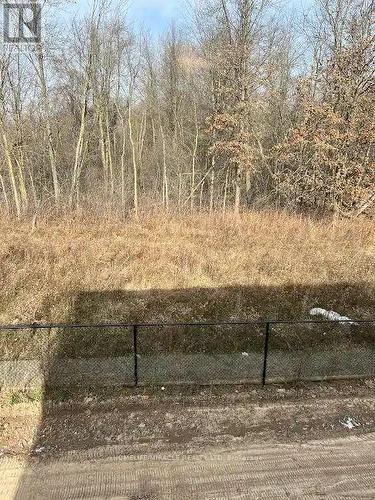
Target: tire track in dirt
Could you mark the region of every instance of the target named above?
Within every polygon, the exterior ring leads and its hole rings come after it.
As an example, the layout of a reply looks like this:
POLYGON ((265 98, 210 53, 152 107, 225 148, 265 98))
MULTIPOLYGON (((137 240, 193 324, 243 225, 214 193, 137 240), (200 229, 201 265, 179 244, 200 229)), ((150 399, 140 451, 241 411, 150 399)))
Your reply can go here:
MULTIPOLYGON (((350 439, 318 441, 302 444, 285 444, 248 446, 237 449, 212 448, 202 453, 194 454, 175 453, 132 456, 121 455, 121 449, 113 449, 113 458, 110 447, 105 450, 106 458, 100 458, 101 450, 74 452, 43 464, 36 464, 25 473, 23 484, 27 489, 21 486, 15 498, 20 499, 123 498, 131 500, 186 499, 210 499, 315 498, 337 499, 342 498, 375 498, 375 433, 350 439)), ((20 464, 13 460, 7 459, 1 464, 0 497, 5 500, 14 498, 14 492, 17 488, 17 471, 21 470, 20 464)))

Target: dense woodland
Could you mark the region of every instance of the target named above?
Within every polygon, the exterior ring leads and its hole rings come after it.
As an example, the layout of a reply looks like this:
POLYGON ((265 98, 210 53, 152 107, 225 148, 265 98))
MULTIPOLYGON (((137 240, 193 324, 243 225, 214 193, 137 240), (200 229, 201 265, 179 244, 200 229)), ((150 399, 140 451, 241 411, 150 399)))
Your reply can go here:
POLYGON ((180 25, 173 24, 157 43, 143 29, 136 30, 128 20, 125 2, 119 7, 106 0, 95 0, 89 14, 75 19, 63 31, 51 11, 45 8, 43 42, 32 46, 4 46, 1 54, 0 117, 0 205, 4 211, 17 216, 65 211, 111 210, 134 215, 158 207, 173 211, 237 212, 268 207, 343 217, 373 214, 375 202, 375 143, 374 26, 375 5, 373 0, 315 0, 307 12, 291 14, 290 6, 271 0, 206 0, 187 7, 185 21, 180 25))

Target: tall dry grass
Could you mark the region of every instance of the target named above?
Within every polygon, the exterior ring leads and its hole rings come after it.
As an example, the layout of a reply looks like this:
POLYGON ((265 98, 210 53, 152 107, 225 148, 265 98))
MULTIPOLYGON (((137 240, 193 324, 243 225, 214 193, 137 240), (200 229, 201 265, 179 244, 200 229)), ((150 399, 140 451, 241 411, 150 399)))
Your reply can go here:
MULTIPOLYGON (((239 219, 199 215, 178 217, 160 213, 142 217, 138 220, 122 220, 114 216, 97 218, 83 217, 37 221, 36 227, 31 221, 16 222, 5 217, 0 220, 1 239, 0 244, 0 322, 33 321, 65 321, 69 315, 70 298, 83 292, 95 291, 208 288, 218 288, 228 286, 267 286, 320 285, 348 283, 370 288, 370 297, 375 285, 375 232, 373 222, 365 220, 326 222, 279 213, 248 213, 239 219)), ((366 313, 371 314, 368 303, 366 313)))

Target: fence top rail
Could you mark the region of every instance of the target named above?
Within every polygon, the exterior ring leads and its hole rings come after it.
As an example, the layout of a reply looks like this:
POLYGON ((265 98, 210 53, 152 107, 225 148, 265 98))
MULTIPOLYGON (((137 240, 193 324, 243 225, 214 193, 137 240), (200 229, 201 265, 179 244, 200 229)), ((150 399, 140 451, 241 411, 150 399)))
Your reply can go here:
POLYGON ((85 329, 92 328, 96 329, 105 328, 135 328, 178 327, 197 327, 224 326, 269 325, 288 325, 311 324, 347 324, 351 325, 362 324, 375 324, 375 319, 357 320, 357 319, 323 320, 279 320, 272 319, 268 320, 238 321, 197 322, 187 322, 135 323, 95 323, 91 324, 47 323, 16 324, 0 325, 0 330, 53 329, 85 329))

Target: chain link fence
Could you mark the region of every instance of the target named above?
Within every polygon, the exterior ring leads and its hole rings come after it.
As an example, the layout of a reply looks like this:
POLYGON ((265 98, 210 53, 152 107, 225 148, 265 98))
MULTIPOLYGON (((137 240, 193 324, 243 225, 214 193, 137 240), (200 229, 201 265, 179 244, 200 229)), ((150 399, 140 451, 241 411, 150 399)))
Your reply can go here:
POLYGON ((375 323, 355 322, 309 322, 296 324, 292 323, 272 323, 272 334, 269 341, 269 350, 267 376, 268 381, 289 381, 318 380, 338 378, 370 377, 375 375, 375 337, 374 333, 375 323))
POLYGON ((58 324, 44 325, 16 325, 0 326, 0 387, 5 388, 63 387, 76 388, 92 388, 130 386, 145 386, 175 384, 229 384, 286 382, 375 376, 375 320, 360 321, 270 321, 174 324, 129 324, 65 325, 58 324))
POLYGON ((238 325, 234 324, 217 324, 213 325, 187 325, 145 326, 138 328, 137 345, 138 373, 139 383, 143 385, 156 385, 172 383, 201 384, 258 382, 262 364, 263 334, 264 326, 257 324, 238 325))

